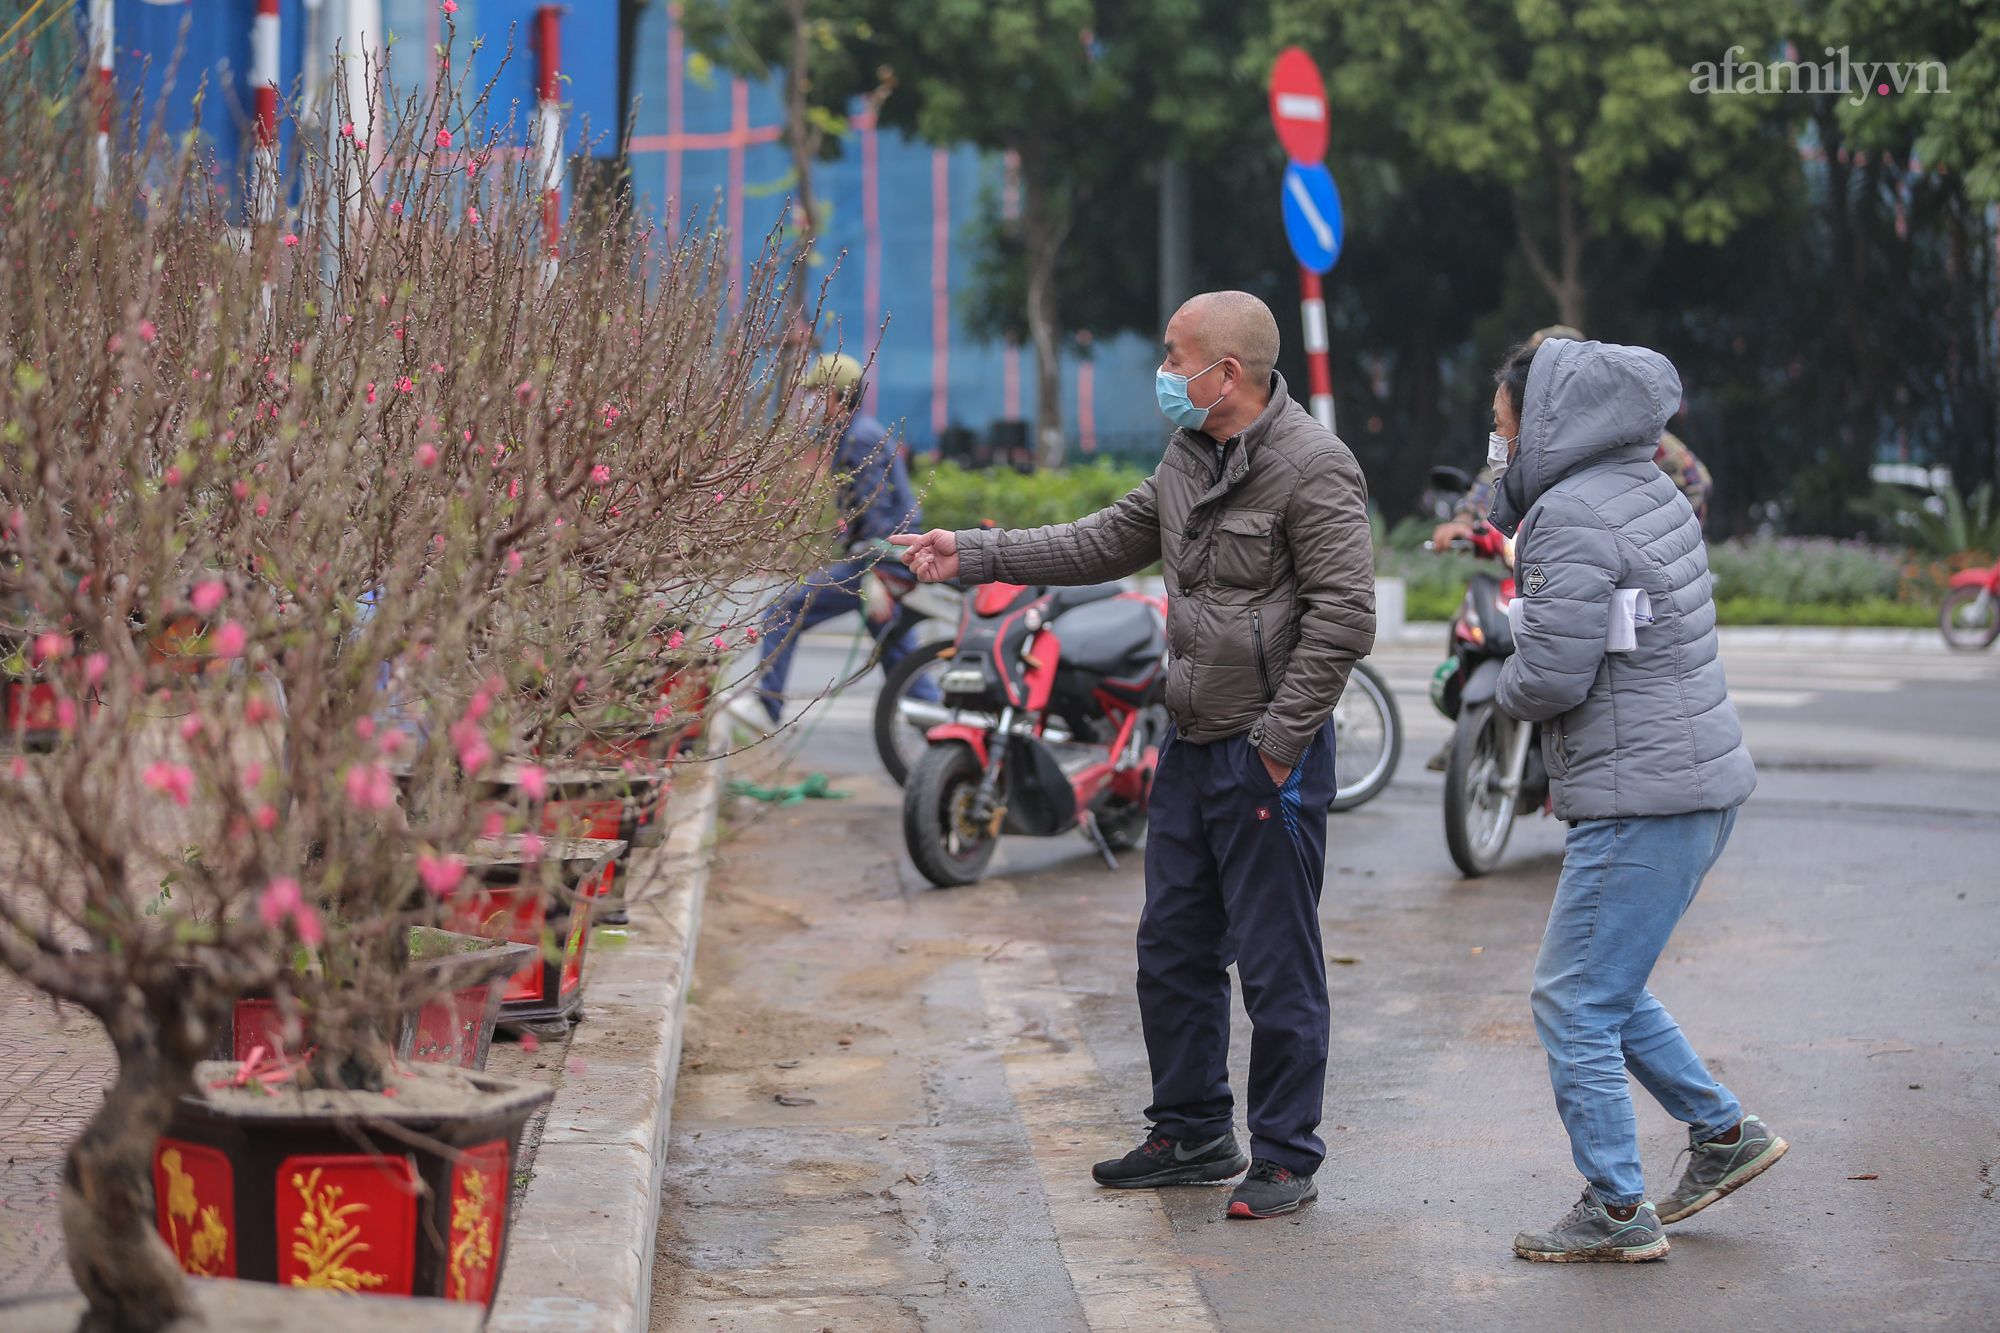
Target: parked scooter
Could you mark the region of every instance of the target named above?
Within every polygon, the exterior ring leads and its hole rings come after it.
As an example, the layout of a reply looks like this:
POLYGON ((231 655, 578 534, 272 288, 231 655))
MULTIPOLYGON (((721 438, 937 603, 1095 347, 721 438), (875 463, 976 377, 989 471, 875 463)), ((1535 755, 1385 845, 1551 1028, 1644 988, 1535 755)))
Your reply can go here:
POLYGON ((1939 625, 1945 640, 1954 649, 1974 651, 1990 647, 2000 636, 2000 561, 1990 567, 1967 569, 1952 576, 1949 590, 1940 610, 1939 625))
POLYGON ((938 681, 948 719, 932 727, 905 788, 904 829, 909 852, 922 874, 941 887, 970 884, 981 878, 1003 833, 1044 837, 1080 828, 1113 869, 1119 852, 1136 846, 1145 827, 1151 782, 1168 723, 1164 702, 1166 642, 1164 603, 1114 584, 1053 589, 989 583, 970 596, 938 681))
MULTIPOLYGON (((1466 877, 1489 874, 1500 862, 1518 815, 1549 808, 1550 784, 1540 745, 1540 725, 1513 720, 1498 709, 1495 698, 1502 665, 1515 649, 1507 608, 1515 595, 1512 540, 1488 523, 1475 523, 1472 536, 1452 546, 1501 563, 1506 575, 1475 573, 1451 627, 1451 654, 1432 676, 1433 705, 1456 723, 1446 770, 1444 809, 1446 841, 1453 860, 1466 877)), ((1469 490, 1471 480, 1456 468, 1436 468, 1431 475, 1434 489, 1469 490)))

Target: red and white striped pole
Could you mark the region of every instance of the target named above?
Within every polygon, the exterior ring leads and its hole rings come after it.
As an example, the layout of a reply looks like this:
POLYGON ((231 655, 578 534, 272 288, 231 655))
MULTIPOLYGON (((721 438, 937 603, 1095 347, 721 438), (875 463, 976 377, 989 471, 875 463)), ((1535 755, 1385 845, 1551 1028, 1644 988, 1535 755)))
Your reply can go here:
POLYGON ((278 192, 277 121, 277 100, 280 34, 279 0, 259 0, 252 31, 252 81, 257 140, 255 193, 257 221, 268 222, 276 217, 278 192))
POLYGON ((98 108, 98 125, 95 143, 95 175, 93 183, 93 202, 96 207, 104 207, 109 197, 111 160, 110 149, 115 41, 115 14, 113 0, 92 0, 90 15, 90 39, 96 73, 98 108))
POLYGON ((560 105, 561 90, 560 5, 543 3, 537 10, 538 107, 537 112, 537 138, 539 177, 543 192, 543 222, 546 256, 543 273, 544 284, 554 283, 559 263, 563 161, 560 105))
POLYGON ((1335 430, 1335 410, 1330 369, 1328 330, 1320 273, 1301 266, 1303 344, 1307 359, 1311 412, 1330 431, 1335 430))

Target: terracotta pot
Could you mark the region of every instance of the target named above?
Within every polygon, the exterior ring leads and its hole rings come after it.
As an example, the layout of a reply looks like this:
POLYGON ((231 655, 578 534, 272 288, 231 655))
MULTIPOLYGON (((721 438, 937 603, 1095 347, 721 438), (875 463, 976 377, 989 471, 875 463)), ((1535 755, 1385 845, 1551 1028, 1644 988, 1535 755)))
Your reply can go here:
POLYGON ((154 1154, 157 1229, 190 1274, 394 1296, 430 1296, 489 1305, 501 1277, 521 1131, 528 1117, 554 1094, 544 1086, 432 1065, 396 1071, 390 1083, 397 1095, 236 1087, 234 1062, 205 1062, 198 1067, 198 1092, 182 1099, 154 1154))

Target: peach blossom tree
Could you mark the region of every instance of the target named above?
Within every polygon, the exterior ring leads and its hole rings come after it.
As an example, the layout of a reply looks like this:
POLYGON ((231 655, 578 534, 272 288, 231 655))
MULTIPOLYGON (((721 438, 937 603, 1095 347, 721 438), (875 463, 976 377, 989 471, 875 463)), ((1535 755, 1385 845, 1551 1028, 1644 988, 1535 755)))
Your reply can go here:
POLYGON ((329 132, 289 164, 282 206, 248 219, 194 143, 169 143, 132 107, 105 179, 98 179, 90 99, 40 84, 16 61, 0 70, 0 646, 12 707, 0 761, 0 962, 31 985, 100 1019, 118 1061, 103 1107, 71 1149, 61 1198, 70 1265, 100 1328, 160 1328, 186 1308, 179 1272, 152 1228, 151 1147, 237 994, 270 988, 311 1053, 283 1075, 332 1087, 375 1088, 392 1068, 395 1019, 427 998, 406 953, 409 927, 446 920, 480 838, 534 830, 526 804, 546 756, 580 729, 668 725, 662 677, 755 636, 725 593, 798 576, 830 538, 821 431, 788 401, 800 351, 784 339, 791 270, 769 248, 753 272, 729 274, 715 235, 668 248, 617 206, 568 237, 552 265, 531 167, 487 121, 482 91, 455 86, 399 104, 328 107, 329 132), (496 799, 490 779, 509 762, 528 774, 513 800, 496 799))

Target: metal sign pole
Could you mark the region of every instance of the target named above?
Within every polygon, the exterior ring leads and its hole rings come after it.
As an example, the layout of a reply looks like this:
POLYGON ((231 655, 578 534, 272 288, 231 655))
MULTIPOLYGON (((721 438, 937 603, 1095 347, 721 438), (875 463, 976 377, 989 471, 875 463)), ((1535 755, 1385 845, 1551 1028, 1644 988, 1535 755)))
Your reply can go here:
POLYGON ((1331 432, 1336 430, 1335 408, 1331 382, 1328 334, 1321 275, 1307 267, 1300 266, 1303 344, 1307 359, 1311 410, 1316 419, 1331 432))

